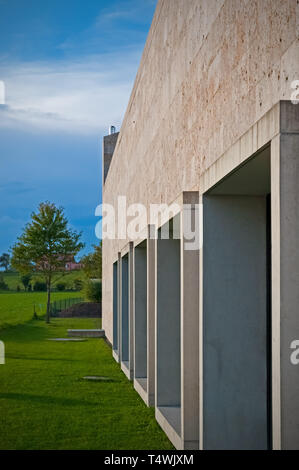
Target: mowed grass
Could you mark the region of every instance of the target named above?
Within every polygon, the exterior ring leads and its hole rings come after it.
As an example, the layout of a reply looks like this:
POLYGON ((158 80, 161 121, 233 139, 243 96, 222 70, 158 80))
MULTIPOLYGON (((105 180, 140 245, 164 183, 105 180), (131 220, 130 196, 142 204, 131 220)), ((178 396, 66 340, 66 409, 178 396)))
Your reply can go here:
MULTIPOLYGON (((45 315, 46 309, 47 296, 46 292, 20 293, 0 293, 0 330, 7 327, 24 323, 33 318, 34 306, 35 304, 36 313, 40 316, 45 315)), ((68 298, 77 298, 81 296, 79 292, 53 292, 51 295, 51 301, 68 298)))
POLYGON ((156 422, 153 409, 148 409, 112 357, 110 348, 103 339, 89 339, 83 342, 60 342, 48 341, 48 338, 65 337, 67 328, 94 328, 94 319, 53 319, 49 326, 42 320, 32 320, 24 324, 0 331, 0 339, 5 342, 6 354, 6 365, 0 365, 0 449, 102 449, 107 450, 172 449, 172 446, 156 422), (85 375, 105 376, 110 380, 103 382, 93 382, 82 380, 85 375))

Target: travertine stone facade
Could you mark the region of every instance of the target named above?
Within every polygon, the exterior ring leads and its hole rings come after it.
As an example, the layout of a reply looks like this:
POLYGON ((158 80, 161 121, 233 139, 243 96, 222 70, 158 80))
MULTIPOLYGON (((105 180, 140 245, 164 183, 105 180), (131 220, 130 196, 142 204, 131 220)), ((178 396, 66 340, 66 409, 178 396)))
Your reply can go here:
MULTIPOLYGON (((103 191, 103 202, 114 204, 118 195, 126 195, 128 204, 138 202, 145 204, 165 202, 170 204, 183 191, 200 190, 200 176, 256 122, 281 99, 290 100, 292 91, 291 82, 299 78, 299 3, 294 0, 159 0, 128 107, 103 191)), ((130 240, 117 240, 103 242, 103 327, 109 340, 112 341, 112 267, 118 253, 130 240)))

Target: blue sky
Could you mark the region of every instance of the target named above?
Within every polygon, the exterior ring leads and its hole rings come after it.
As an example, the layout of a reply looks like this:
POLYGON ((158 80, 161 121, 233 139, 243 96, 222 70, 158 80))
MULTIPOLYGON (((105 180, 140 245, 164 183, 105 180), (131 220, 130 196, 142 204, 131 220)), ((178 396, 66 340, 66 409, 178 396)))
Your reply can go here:
POLYGON ((5 105, 0 105, 0 253, 6 251, 14 242, 39 202, 48 200, 64 207, 72 227, 83 232, 83 240, 86 244, 85 252, 89 251, 92 244, 97 242, 94 231, 97 220, 94 214, 95 208, 101 201, 101 140, 112 123, 119 129, 129 98, 157 1, 149 0, 0 0, 0 78, 5 84, 5 105))

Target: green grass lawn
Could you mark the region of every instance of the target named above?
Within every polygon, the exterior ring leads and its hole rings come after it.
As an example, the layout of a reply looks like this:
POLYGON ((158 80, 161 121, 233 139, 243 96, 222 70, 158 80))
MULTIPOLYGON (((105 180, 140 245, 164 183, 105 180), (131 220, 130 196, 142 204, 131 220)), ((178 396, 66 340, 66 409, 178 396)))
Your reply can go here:
MULTIPOLYGON (((23 292, 17 293, 10 292, 6 293, 0 293, 0 332, 2 328, 19 324, 24 323, 33 318, 34 304, 38 315, 44 315, 46 311, 47 294, 45 292, 39 293, 40 292, 28 293, 23 292)), ((73 298, 80 297, 80 293, 76 292, 53 292, 51 295, 51 301, 68 298, 73 298)))
MULTIPOLYGON (((42 320, 32 320, 20 325, 8 328, 0 331, 0 340, 4 341, 6 349, 6 365, 0 365, 0 449, 96 449, 115 450, 120 449, 137 450, 148 449, 155 450, 172 449, 172 446, 156 422, 153 409, 148 409, 112 357, 110 348, 103 339, 89 339, 85 342, 71 343, 60 343, 46 340, 47 338, 66 337, 66 328, 92 328, 97 325, 93 319, 54 319, 49 326, 42 320), (87 375, 96 375, 110 377, 111 381, 101 382, 88 382, 81 378, 87 375)), ((0 321, 2 321, 3 308, 0 312, 0 321)), ((19 310, 11 304, 11 310, 19 310)), ((1 294, 0 303, 5 295, 1 294)))

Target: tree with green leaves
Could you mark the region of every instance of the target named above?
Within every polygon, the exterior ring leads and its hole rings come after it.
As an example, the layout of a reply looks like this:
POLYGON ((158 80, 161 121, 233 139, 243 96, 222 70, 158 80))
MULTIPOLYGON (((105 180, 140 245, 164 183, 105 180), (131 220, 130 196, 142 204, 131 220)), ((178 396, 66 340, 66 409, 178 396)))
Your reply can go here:
POLYGON ((0 290, 9 290, 9 287, 5 281, 2 275, 0 273, 0 290))
POLYGON ((99 245, 93 245, 93 247, 94 251, 85 256, 81 259, 81 263, 83 264, 83 270, 85 274, 88 279, 101 279, 102 277, 102 243, 101 241, 99 245))
POLYGON ((31 279, 32 281, 32 277, 31 273, 26 273, 21 276, 21 281, 24 287, 25 292, 26 291, 29 290, 31 279))
POLYGON ((96 303, 100 303, 102 299, 102 281, 97 279, 89 279, 85 281, 83 289, 83 294, 87 301, 96 303))
POLYGON ((72 230, 68 227, 68 221, 64 214, 64 209, 61 207, 56 207, 54 203, 46 202, 40 204, 36 213, 33 212, 31 216, 31 222, 27 224, 23 232, 12 249, 11 265, 22 274, 37 272, 45 280, 47 288, 47 303, 46 322, 50 323, 50 310, 51 288, 52 284, 57 281, 57 277, 60 277, 65 274, 65 265, 71 256, 74 256, 85 246, 80 240, 82 234, 72 230))
POLYGON ((5 268, 6 273, 7 272, 9 267, 10 261, 10 257, 8 253, 3 253, 0 257, 0 266, 5 268))

